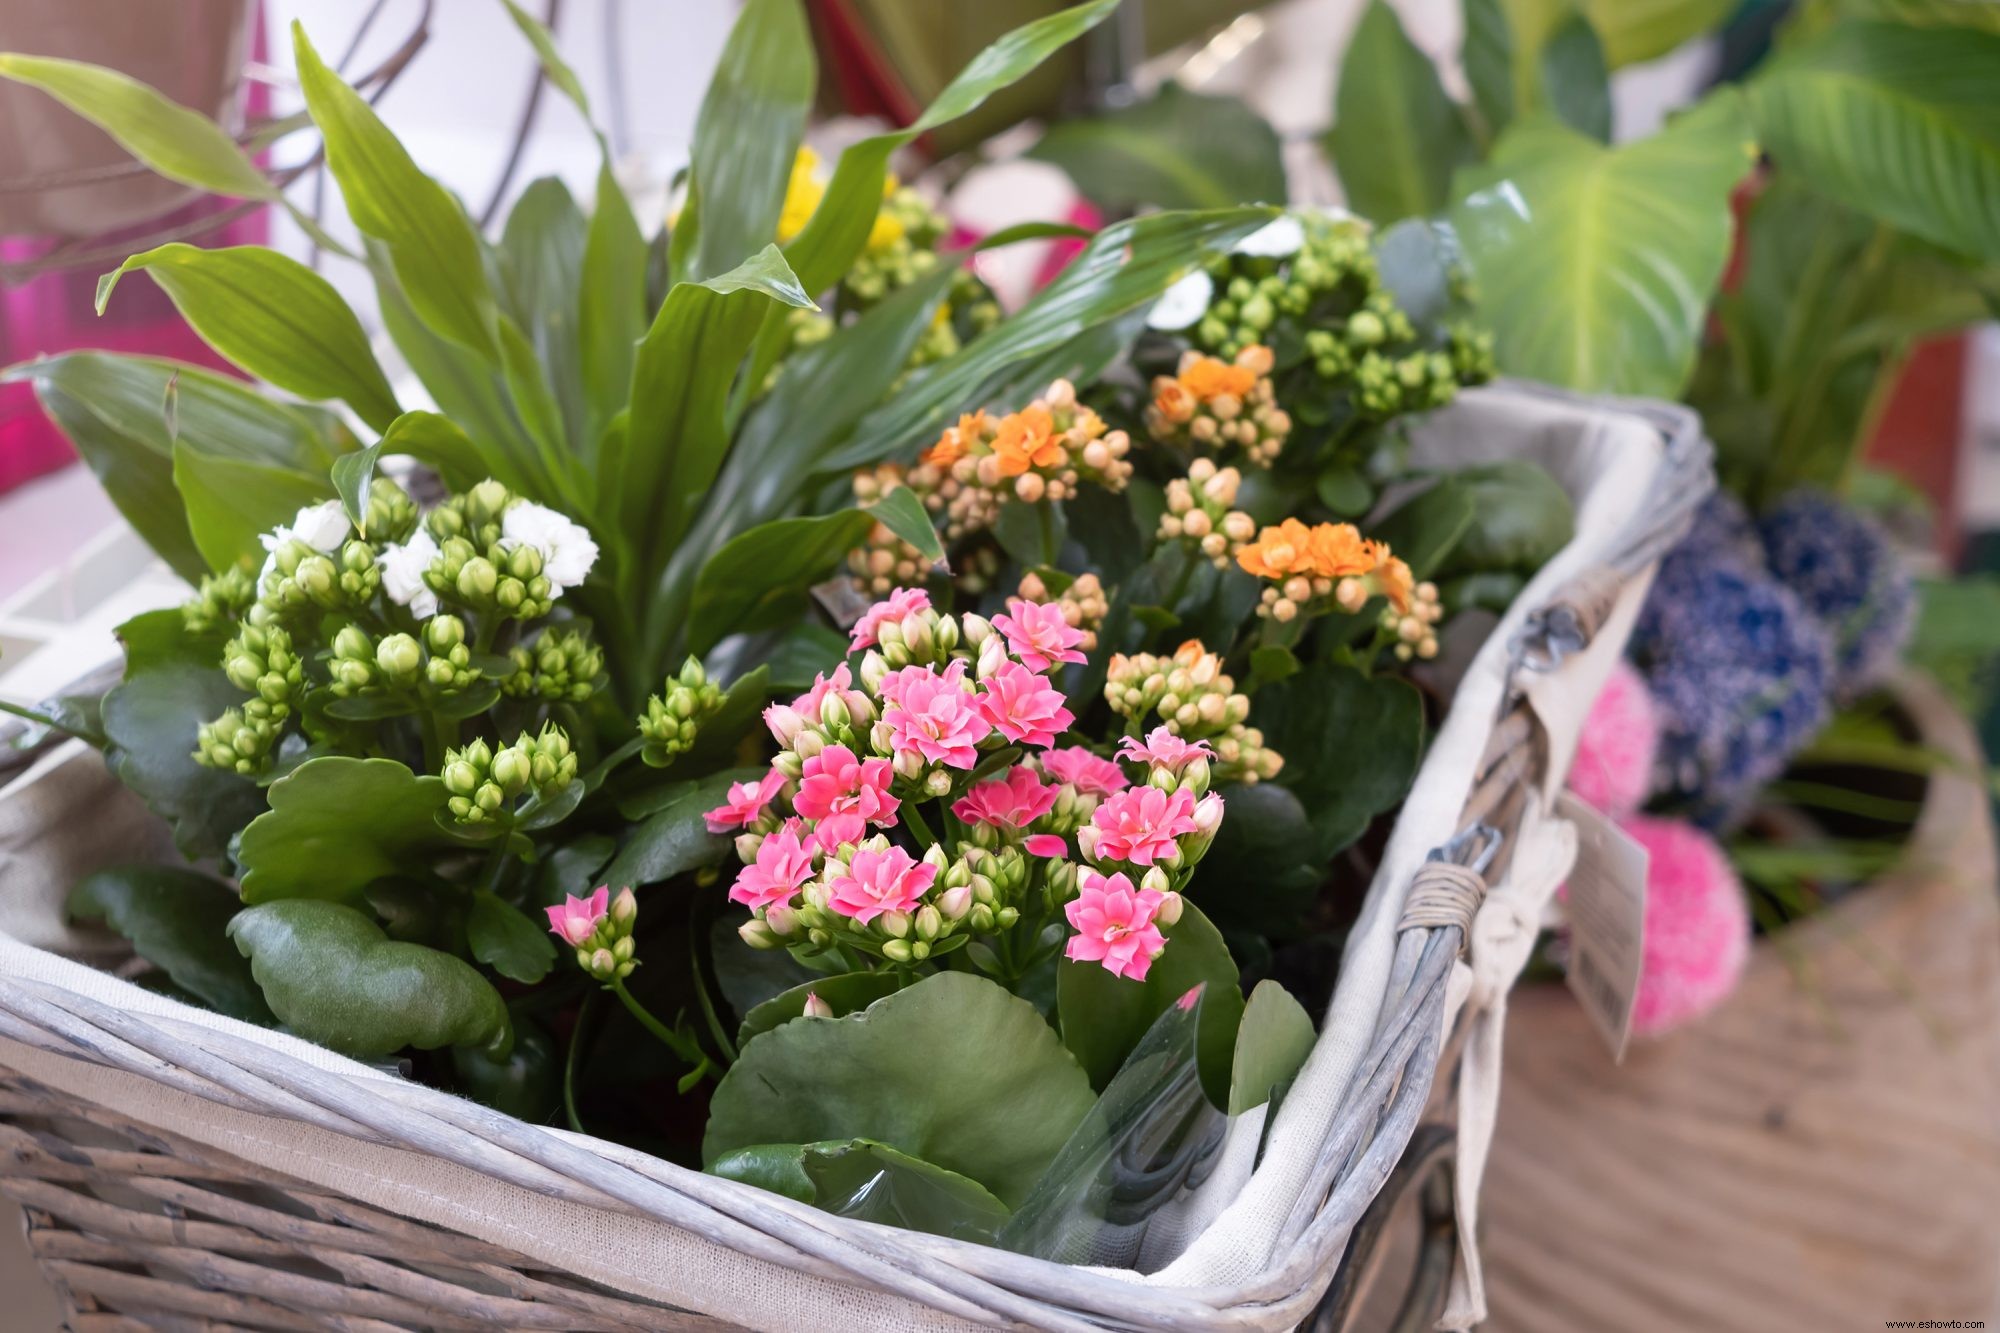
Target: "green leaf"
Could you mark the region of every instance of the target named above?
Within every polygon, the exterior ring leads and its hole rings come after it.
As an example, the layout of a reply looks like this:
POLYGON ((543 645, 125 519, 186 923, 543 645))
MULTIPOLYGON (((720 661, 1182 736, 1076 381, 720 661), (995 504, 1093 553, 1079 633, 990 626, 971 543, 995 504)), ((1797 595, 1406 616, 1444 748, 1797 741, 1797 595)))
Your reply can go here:
POLYGON ((689 645, 695 653, 704 653, 726 634, 770 628, 786 621, 804 602, 809 588, 835 572, 848 552, 861 543, 875 523, 874 514, 860 510, 844 510, 830 515, 776 520, 753 529, 730 541, 705 562, 695 584, 688 626, 689 645))
POLYGON ((228 885, 190 869, 136 865, 104 869, 86 877, 68 895, 66 910, 72 919, 101 919, 131 943, 138 954, 167 973, 175 983, 224 1015, 267 1026, 273 1018, 246 962, 227 941, 226 929, 241 905, 228 885))
POLYGON ((701 280, 729 272, 774 240, 790 174, 813 99, 816 71, 811 36, 800 0, 749 0, 742 10, 719 59, 697 117, 690 166, 690 193, 672 238, 675 280, 701 280))
POLYGON ((1474 159, 1474 146, 1460 109, 1447 95, 1430 60, 1410 42, 1394 10, 1383 0, 1370 0, 1343 60, 1336 92, 1335 123, 1323 142, 1337 169, 1350 206, 1379 224, 1436 213, 1447 204, 1452 171, 1474 159))
POLYGON ((725 802, 729 785, 758 775, 759 769, 728 769, 701 779, 678 784, 655 812, 637 825, 610 864, 598 877, 600 882, 613 887, 637 887, 666 881, 685 872, 718 862, 731 849, 731 839, 709 832, 702 815, 725 802))
POLYGON ((1393 552, 1408 562, 1417 579, 1428 579, 1441 570, 1479 518, 1472 490, 1458 482, 1455 475, 1445 475, 1371 525, 1372 536, 1388 544, 1393 552))
POLYGON ((1544 93, 1549 109, 1567 126, 1600 142, 1609 142, 1612 128, 1612 101, 1604 47, 1588 18, 1574 13, 1555 29, 1541 53, 1540 64, 1544 93))
POLYGON ((418 775, 394 760, 325 756, 311 759, 268 788, 269 810, 255 819, 243 833, 237 853, 244 902, 254 905, 292 897, 335 899, 349 898, 376 879, 413 869, 438 850, 452 846, 432 816, 445 805, 446 794, 439 778, 418 775))
POLYGON ((608 162, 600 166, 582 260, 579 326, 581 364, 590 411, 585 433, 586 452, 594 455, 603 432, 628 398, 637 343, 646 330, 645 284, 647 245, 629 203, 608 162))
POLYGON ((566 453, 586 439, 586 409, 578 316, 588 224, 560 178, 546 176, 530 184, 509 212, 498 248, 508 307, 545 372, 557 405, 555 438, 564 444, 566 453))
POLYGON ((915 373, 892 401, 863 418, 851 439, 819 461, 820 472, 839 473, 913 448, 935 436, 951 415, 983 401, 985 386, 1027 361, 1061 349, 1082 335, 1148 303, 1216 251, 1224 250, 1279 215, 1278 209, 1257 208, 1155 214, 1106 227, 1056 278, 1019 311, 951 357, 915 373))
POLYGON ((208 118, 169 99, 151 87, 111 69, 76 61, 8 53, 0 55, 0 75, 41 89, 104 130, 127 151, 163 177, 207 191, 240 198, 277 201, 280 193, 228 134, 208 118))
POLYGON ((244 700, 218 668, 226 634, 189 635, 175 608, 145 613, 119 626, 117 633, 127 657, 123 682, 107 693, 102 705, 102 725, 110 746, 105 755, 112 772, 172 826, 176 845, 190 859, 216 855, 263 807, 263 794, 247 777, 198 765, 192 756, 199 725, 244 700))
POLYGON ((1287 760, 1281 781, 1297 796, 1310 817, 1319 842, 1319 860, 1325 861, 1360 837, 1375 816, 1400 804, 1416 774, 1425 742, 1423 698, 1409 681, 1393 676, 1366 677, 1349 667, 1319 662, 1291 679, 1260 691, 1256 705, 1267 739, 1287 760), (1365 763, 1354 763, 1353 756, 1366 756, 1365 763))
POLYGON ((1500 0, 1461 0, 1465 36, 1462 57, 1486 144, 1505 130, 1516 112, 1512 69, 1514 37, 1500 0))
POLYGON ((1360 470, 1348 464, 1334 462, 1321 471, 1316 479, 1315 491, 1320 501, 1337 518, 1357 518, 1366 513, 1374 501, 1374 488, 1360 470))
POLYGON ((240 566, 258 567, 263 558, 259 535, 292 520, 300 509, 334 497, 330 475, 315 475, 201 451, 184 439, 173 447, 173 480, 182 497, 194 542, 214 571, 240 566))
POLYGON ((1142 981, 1116 977, 1098 963, 1063 960, 1057 964, 1057 1006, 1063 1042, 1088 1075, 1092 1087, 1103 1091, 1161 1014, 1197 987, 1205 987, 1197 1046, 1203 1089, 1217 1107, 1228 1105, 1231 1058, 1243 1004, 1236 965, 1218 929, 1190 902, 1184 901, 1182 918, 1165 932, 1167 944, 1142 981))
POLYGON ((1236 98, 1195 94, 1169 81, 1155 96, 1095 117, 1058 120, 1026 155, 1064 170, 1085 196, 1102 208, 1123 213, 1143 204, 1166 208, 1218 208, 1246 202, 1284 203, 1288 195, 1279 139, 1269 123, 1236 98))
POLYGON ((789 626, 765 654, 765 664, 770 671, 769 686, 777 694, 800 693, 811 687, 816 676, 832 670, 848 653, 848 637, 822 624, 807 622, 789 626))
POLYGON ((365 524, 372 481, 379 458, 387 441, 386 437, 361 450, 336 458, 330 470, 330 476, 345 513, 363 537, 367 536, 365 524))
POLYGON ((1524 117, 1533 112, 1546 109, 1540 57, 1555 33, 1576 10, 1576 0, 1498 0, 1508 32, 1509 71, 1513 109, 1516 115, 1524 117))
POLYGON ((858 1138, 807 1144, 763 1145, 735 1150, 711 1165, 710 1173, 785 1195, 841 1216, 988 1244, 1010 1216, 1008 1208, 977 1182, 870 1139, 858 1138))
POLYGON ((898 487, 877 503, 864 509, 867 514, 917 550, 924 560, 933 567, 944 563, 945 557, 942 541, 931 515, 913 490, 907 487, 898 487))
POLYGON ((1251 933, 1275 939, 1296 939, 1311 932, 1311 914, 1324 873, 1318 838, 1297 795, 1275 782, 1222 786, 1225 815, 1211 848, 1199 866, 1189 892, 1224 934, 1251 933))
POLYGON ((1296 1076, 1314 1047, 1317 1034, 1307 1011, 1277 982, 1269 979, 1257 983, 1245 1006, 1234 1053, 1228 1112, 1234 1116, 1263 1104, 1296 1076))
POLYGON ((1727 257, 1731 232, 1730 195, 1753 161, 1739 97, 1725 90, 1647 140, 1610 149, 1545 118, 1522 122, 1507 133, 1487 166, 1460 176, 1461 202, 1452 213, 1482 296, 1481 313, 1495 329, 1499 362, 1504 371, 1582 391, 1676 397, 1691 371, 1705 313, 1727 257))
POLYGON ((1738 7, 1737 0, 1580 0, 1582 9, 1601 40, 1606 64, 1613 70, 1654 59, 1723 24, 1738 7))
POLYGON ((322 62, 298 21, 293 21, 293 45, 300 83, 308 109, 323 137, 328 169, 340 186, 345 205, 358 230, 386 245, 402 289, 426 325, 448 339, 497 361, 495 311, 476 232, 457 201, 439 183, 421 171, 371 106, 322 62))
POLYGON ((1760 138, 1782 172, 1796 173, 1825 195, 1952 250, 1990 260, 2000 259, 2000 115, 1995 115, 1995 71, 2000 69, 2000 33, 1948 28, 1913 28, 1891 23, 1842 23, 1784 49, 1747 88, 1750 112, 1760 138))
POLYGON ((173 477, 173 443, 164 411, 169 384, 175 385, 179 433, 209 452, 323 475, 337 453, 355 446, 352 437, 323 409, 278 403, 232 378, 173 361, 97 352, 74 352, 16 365, 0 373, 0 382, 30 381, 43 407, 79 451, 117 507, 161 557, 192 582, 209 571, 193 539, 173 477))
POLYGON ((570 100, 588 122, 591 114, 587 96, 572 68, 561 58, 549 29, 521 8, 514 0, 503 0, 512 20, 533 47, 547 79, 570 100))
POLYGON ((557 958, 552 934, 490 892, 480 891, 473 894, 466 920, 466 941, 474 958, 506 977, 529 985, 540 981, 549 971, 557 958))
POLYGON ((1545 469, 1524 460, 1514 459, 1454 471, 1450 481, 1469 498, 1473 521, 1438 570, 1447 575, 1476 571, 1511 570, 1532 574, 1573 539, 1575 528, 1574 504, 1568 492, 1545 469))
POLYGON ((483 479, 487 472, 481 452, 467 434, 448 417, 425 411, 411 411, 401 415, 391 424, 378 443, 381 453, 409 455, 437 469, 454 489, 464 489, 483 479))
POLYGON ((785 1024, 749 1044, 715 1091, 702 1152, 709 1167, 730 1152, 753 1145, 867 1137, 976 1181, 1010 1207, 1018 1205, 1093 1103, 1089 1081, 1033 1005, 980 976, 949 972, 931 976, 846 1018, 785 1024))
POLYGON ((134 256, 100 279, 95 306, 102 314, 119 279, 127 272, 143 268, 168 294, 179 311, 210 346, 248 373, 302 398, 344 400, 364 422, 380 432, 401 411, 356 315, 328 281, 298 261, 265 246, 244 246, 209 249, 172 242, 134 256))
POLYGON ((503 1054, 511 1044, 511 1026, 506 1009, 495 989, 472 967, 454 956, 418 944, 390 941, 375 923, 358 911, 333 902, 293 899, 245 909, 230 922, 227 935, 250 962, 256 980, 276 1017, 300 1036, 344 1054, 365 1058, 391 1054, 406 1047, 483 1046, 503 1054))
POLYGON ((853 972, 824 977, 792 987, 752 1008, 744 1017, 736 1037, 739 1050, 756 1037, 802 1016, 808 997, 815 995, 833 1010, 833 1017, 841 1017, 863 1010, 876 1001, 894 993, 901 987, 897 973, 885 970, 853 972))

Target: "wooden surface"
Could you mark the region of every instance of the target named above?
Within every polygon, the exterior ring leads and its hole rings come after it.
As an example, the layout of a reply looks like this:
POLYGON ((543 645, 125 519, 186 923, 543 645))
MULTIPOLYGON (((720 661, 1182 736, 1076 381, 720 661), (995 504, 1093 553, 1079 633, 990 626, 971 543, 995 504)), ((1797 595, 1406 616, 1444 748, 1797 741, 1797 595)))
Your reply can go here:
MULTIPOLYGON (((1739 991, 1692 1030, 1634 1048, 1616 1068, 1566 990, 1542 986, 1518 993, 1511 1002, 1498 1130, 1482 1197, 1491 1329, 1509 1333, 1882 1329, 1884 1320, 1995 1320, 2000 1280, 2000 925, 1993 835, 1983 791, 1962 777, 1936 778, 1903 870, 1785 935, 1782 949, 1760 940, 1739 991)), ((1972 736, 1932 693, 1918 686, 1910 700, 1930 741, 1979 764, 1972 736)))

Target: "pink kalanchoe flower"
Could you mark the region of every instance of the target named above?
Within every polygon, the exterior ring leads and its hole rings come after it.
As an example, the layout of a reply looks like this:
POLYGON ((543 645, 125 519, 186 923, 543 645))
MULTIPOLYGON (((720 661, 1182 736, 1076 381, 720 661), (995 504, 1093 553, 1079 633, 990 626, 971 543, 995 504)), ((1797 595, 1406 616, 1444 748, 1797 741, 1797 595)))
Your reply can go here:
POLYGON ((1083 633, 1065 621, 1060 607, 1052 603, 1038 603, 1016 598, 1009 601, 1009 612, 992 617, 992 625, 1004 635, 1007 646, 1018 659, 1033 671, 1044 672, 1059 664, 1085 662, 1087 657, 1075 648, 1084 638, 1083 633))
POLYGON ((808 726, 820 725, 823 705, 829 696, 845 697, 855 691, 849 666, 844 662, 837 666, 831 674, 816 674, 814 685, 789 706, 805 720, 808 726))
POLYGON ((747 828, 761 818, 765 808, 783 786, 786 776, 774 768, 757 782, 738 782, 730 787, 724 804, 704 813, 703 818, 710 833, 721 834, 735 828, 747 828))
POLYGON ((1122 861, 1146 867, 1171 856, 1177 845, 1177 838, 1198 830, 1195 797, 1184 788, 1169 793, 1153 787, 1141 787, 1118 793, 1101 804, 1091 819, 1096 832, 1095 858, 1122 861))
POLYGON ((575 947, 582 947, 609 913, 610 896, 608 886, 600 886, 586 899, 567 894, 564 904, 545 908, 551 932, 575 947))
POLYGON ((1005 777, 976 784, 952 807, 953 813, 964 822, 1019 830, 1024 829, 1050 810, 1059 796, 1059 787, 1042 784, 1033 771, 1024 766, 1016 766, 1005 777))
POLYGON ((971 769, 977 761, 977 746, 993 729, 972 693, 964 687, 965 661, 955 659, 942 673, 929 666, 910 666, 886 674, 878 691, 889 704, 882 717, 890 729, 891 747, 899 756, 913 752, 924 764, 941 763, 954 768, 971 769))
POLYGON ((799 815, 818 822, 816 836, 821 845, 829 847, 862 838, 869 823, 885 827, 894 823, 900 801, 889 792, 894 776, 889 760, 875 757, 864 761, 843 745, 831 745, 805 761, 794 807, 799 815))
POLYGON ((850 651, 860 651, 877 645, 879 629, 884 623, 900 621, 910 614, 927 610, 931 605, 927 592, 919 588, 897 588, 887 598, 872 605, 855 624, 851 631, 850 651))
POLYGON ((1151 889, 1136 889, 1124 873, 1104 875, 1084 867, 1078 875, 1079 895, 1065 906, 1065 916, 1077 933, 1067 941, 1066 956, 1073 961, 1098 962, 1116 977, 1144 981, 1153 960, 1163 951, 1167 940, 1153 920, 1164 894, 1151 889))
POLYGON ((1007 662, 984 680, 979 702, 980 712, 1006 739, 1033 747, 1049 747, 1074 722, 1073 716, 1064 705, 1064 695, 1049 685, 1047 678, 1015 662, 1007 662))
POLYGON ((1119 758, 1164 768, 1176 775, 1197 757, 1212 759, 1215 751, 1204 741, 1188 741, 1174 734, 1164 725, 1151 730, 1143 742, 1133 737, 1124 738, 1118 751, 1119 758))
POLYGON ((788 901, 813 876, 813 849, 810 842, 802 840, 796 827, 789 823, 786 827, 765 837, 760 845, 754 862, 742 869, 728 894, 729 900, 754 909, 763 909, 788 901))
POLYGON ((1052 834, 1035 834, 1025 839, 1024 848, 1030 855, 1053 858, 1068 856, 1068 845, 1063 837, 1052 834))
POLYGON ((833 877, 827 884, 827 906, 865 926, 885 912, 913 912, 936 878, 937 867, 914 859, 903 848, 892 846, 883 851, 861 848, 853 853, 847 873, 833 877))
POLYGON ((1081 796, 1107 797, 1127 788, 1131 783, 1117 763, 1094 754, 1086 748, 1078 746, 1047 750, 1040 758, 1041 768, 1055 782, 1072 786, 1081 796))

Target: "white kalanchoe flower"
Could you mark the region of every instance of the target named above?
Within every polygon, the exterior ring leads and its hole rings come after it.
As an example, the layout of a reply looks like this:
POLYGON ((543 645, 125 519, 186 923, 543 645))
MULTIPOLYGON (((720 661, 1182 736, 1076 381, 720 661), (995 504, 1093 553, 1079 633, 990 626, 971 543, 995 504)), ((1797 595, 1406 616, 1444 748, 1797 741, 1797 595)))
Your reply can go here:
POLYGON ((1213 298, 1214 282, 1210 274, 1201 269, 1196 269, 1168 287, 1155 304, 1147 317, 1147 326, 1155 330, 1175 331, 1192 326, 1205 314, 1213 298))
POLYGON ((1233 252, 1257 257, 1284 258, 1296 253, 1303 247, 1305 239, 1304 227, 1297 218, 1287 214, 1276 219, 1244 238, 1233 248, 1233 252))
POLYGON ((557 592, 582 584, 598 557, 599 549, 588 530, 557 511, 525 500, 509 506, 502 517, 502 535, 499 545, 504 552, 523 545, 534 548, 542 556, 544 574, 557 592))
POLYGON ((437 613, 439 603, 436 594, 424 581, 424 573, 439 556, 440 548, 427 530, 420 525, 408 542, 386 545, 378 559, 384 592, 393 602, 407 607, 420 619, 428 619, 437 613))
POLYGON ((281 525, 259 536, 260 543, 267 552, 267 558, 258 576, 257 586, 261 589, 276 568, 276 553, 293 540, 297 540, 322 553, 330 553, 339 549, 347 540, 351 527, 338 499, 300 508, 290 525, 281 525))

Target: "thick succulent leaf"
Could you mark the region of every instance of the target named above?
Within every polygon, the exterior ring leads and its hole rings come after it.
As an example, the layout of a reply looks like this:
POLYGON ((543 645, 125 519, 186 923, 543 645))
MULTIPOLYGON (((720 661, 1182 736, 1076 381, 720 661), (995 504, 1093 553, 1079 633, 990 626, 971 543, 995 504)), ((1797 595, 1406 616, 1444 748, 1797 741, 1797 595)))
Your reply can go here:
POLYGON ((1723 91, 1650 138, 1611 149, 1546 117, 1519 122, 1504 136, 1488 165, 1460 173, 1455 223, 1482 296, 1481 315, 1495 328, 1499 365, 1511 373, 1582 391, 1677 397, 1692 368, 1702 323, 1727 257, 1731 231, 1729 196, 1754 159, 1739 96, 1723 91))
POLYGON ((1749 107, 1760 139, 1782 171, 1799 174, 1817 190, 1883 221, 1958 252, 1990 260, 2000 259, 2000 98, 1994 93, 2000 67, 2000 33, 1948 28, 1912 28, 1889 22, 1841 23, 1784 50, 1748 87, 1749 107))
POLYGON ((474 893, 466 918, 466 942, 474 958, 508 978, 528 985, 541 981, 555 963, 556 952, 553 937, 545 927, 488 891, 474 893))
POLYGON ((759 776, 759 769, 728 769, 701 779, 680 783, 661 793, 653 812, 635 826, 622 847, 597 879, 612 888, 637 887, 660 882, 721 860, 731 849, 731 839, 709 832, 702 815, 724 803, 730 784, 759 776))
POLYGON ((783 1024, 803 1017, 808 998, 816 996, 832 1010, 832 1017, 840 1017, 863 1010, 876 1001, 896 992, 902 983, 894 971, 885 970, 854 972, 823 977, 792 987, 752 1008, 745 1014, 737 1035, 739 1049, 756 1037, 783 1024))
POLYGON ((494 362, 498 360, 494 307, 476 230, 455 198, 417 165, 369 104, 322 62, 297 20, 292 27, 295 58, 307 107, 323 136, 328 169, 339 184, 345 205, 358 230, 386 245, 404 292, 427 327, 494 362))
POLYGON ((1203 1089, 1217 1107, 1228 1105, 1232 1055, 1243 1004, 1236 965, 1218 929, 1190 902, 1184 902, 1182 918, 1164 931, 1167 944, 1142 981, 1116 977, 1096 962, 1061 961, 1057 966, 1057 1006, 1063 1042, 1089 1076, 1091 1085, 1100 1090, 1107 1086, 1159 1016, 1198 987, 1202 988, 1201 1025, 1197 1043, 1203 1089))
MULTIPOLYGON (((1085 196, 1104 209, 1125 212, 1144 204, 1164 208, 1216 208, 1251 202, 1283 203, 1288 195, 1279 139, 1269 123, 1236 98, 1195 94, 1170 81, 1154 97, 1090 118, 1067 119, 1056 122, 1027 154, 1064 170, 1085 196)), ((1440 199, 1449 173, 1448 163, 1438 171, 1440 199)))
POLYGON ((1460 108, 1446 95, 1433 62, 1411 43, 1393 9, 1383 0, 1370 0, 1343 58, 1335 97, 1334 124, 1323 142, 1337 169, 1349 206, 1380 224, 1436 213, 1448 202, 1452 171, 1474 159, 1474 145, 1460 108))
POLYGON ((269 809, 244 830, 237 853, 244 901, 253 905, 293 897, 345 900, 375 880, 412 869, 427 855, 452 845, 433 817, 448 797, 439 778, 417 775, 398 761, 334 756, 312 758, 268 787, 269 809))
POLYGON ((175 984, 225 1015, 258 1024, 270 1024, 272 1016, 246 962, 229 942, 225 930, 242 905, 228 885, 194 870, 166 866, 130 865, 105 869, 85 877, 70 893, 65 907, 71 919, 101 920, 132 943, 137 954, 166 972, 175 984))
POLYGON ((873 1140, 858 1138, 807 1144, 761 1145, 732 1151, 709 1167, 713 1174, 776 1192, 842 1216, 988 1244, 1010 1216, 1008 1208, 977 1182, 873 1140))
POLYGON ((148 272, 209 346, 249 373, 299 397, 344 400, 364 422, 380 432, 401 411, 357 317, 329 282, 298 261, 265 246, 245 246, 210 249, 172 242, 131 257, 99 281, 96 304, 101 315, 121 276, 136 269, 148 272))
POLYGON ((505 1005, 491 984, 460 958, 422 945, 391 940, 365 914, 334 902, 292 899, 248 908, 229 922, 228 936, 250 962, 256 980, 276 1017, 300 1036, 352 1057, 378 1057, 409 1047, 428 1049, 459 1045, 486 1047, 501 1055, 511 1046, 511 1026, 505 1005))
POLYGON ((1365 677, 1351 668, 1323 662, 1258 692, 1258 709, 1268 739, 1287 761, 1281 780, 1297 795, 1312 821, 1322 863, 1357 839, 1376 815, 1399 804, 1414 779, 1426 739, 1422 696, 1407 680, 1389 675, 1365 677), (1367 756, 1366 762, 1356 765, 1353 756, 1367 756))
POLYGON ((740 1148, 776 1143, 810 1143, 830 1139, 869 1138, 978 1182, 1010 1207, 1019 1204, 1093 1103, 1089 1081, 1035 1007, 981 976, 949 972, 933 975, 848 1017, 784 1024, 747 1045, 714 1093, 702 1156, 708 1166, 740 1148))

